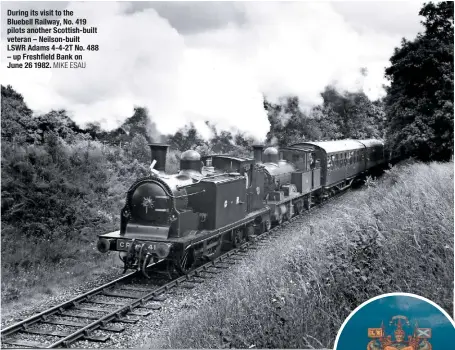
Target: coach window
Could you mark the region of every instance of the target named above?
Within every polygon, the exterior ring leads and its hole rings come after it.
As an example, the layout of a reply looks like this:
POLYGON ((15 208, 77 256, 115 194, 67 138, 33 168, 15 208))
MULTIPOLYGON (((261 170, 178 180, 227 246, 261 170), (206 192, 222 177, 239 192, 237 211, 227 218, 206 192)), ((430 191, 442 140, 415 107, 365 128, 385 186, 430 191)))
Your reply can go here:
POLYGON ((292 153, 292 159, 294 163, 298 163, 300 159, 299 155, 294 153, 293 155, 292 153))

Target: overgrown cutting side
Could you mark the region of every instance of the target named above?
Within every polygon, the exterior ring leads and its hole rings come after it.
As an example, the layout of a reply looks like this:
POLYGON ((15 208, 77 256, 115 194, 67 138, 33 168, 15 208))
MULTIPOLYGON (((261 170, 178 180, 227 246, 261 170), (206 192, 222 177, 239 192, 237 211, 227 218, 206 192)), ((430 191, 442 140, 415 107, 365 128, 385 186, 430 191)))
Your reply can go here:
POLYGON ((152 348, 213 348, 226 347, 247 348, 253 345, 257 348, 332 348, 338 328, 353 309, 371 297, 390 292, 410 292, 429 298, 443 307, 447 312, 452 313, 454 269, 453 264, 454 249, 453 230, 453 163, 439 163, 423 164, 418 163, 398 166, 390 170, 379 180, 368 181, 368 188, 355 192, 302 220, 301 230, 283 236, 279 242, 255 255, 252 260, 239 266, 234 277, 215 293, 212 298, 193 312, 186 311, 172 327, 166 339, 153 341, 152 348), (315 228, 310 236, 310 225, 315 228))

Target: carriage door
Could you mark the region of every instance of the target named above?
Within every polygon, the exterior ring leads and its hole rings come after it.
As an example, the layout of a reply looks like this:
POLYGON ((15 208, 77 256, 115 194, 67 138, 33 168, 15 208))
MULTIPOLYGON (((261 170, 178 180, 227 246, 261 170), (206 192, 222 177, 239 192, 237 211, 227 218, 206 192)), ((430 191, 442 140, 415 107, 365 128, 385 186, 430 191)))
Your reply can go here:
POLYGON ((253 167, 251 164, 247 164, 245 165, 244 166, 244 175, 246 178, 246 188, 247 206, 246 211, 247 209, 247 214, 253 210, 253 192, 252 194, 253 186, 253 167))

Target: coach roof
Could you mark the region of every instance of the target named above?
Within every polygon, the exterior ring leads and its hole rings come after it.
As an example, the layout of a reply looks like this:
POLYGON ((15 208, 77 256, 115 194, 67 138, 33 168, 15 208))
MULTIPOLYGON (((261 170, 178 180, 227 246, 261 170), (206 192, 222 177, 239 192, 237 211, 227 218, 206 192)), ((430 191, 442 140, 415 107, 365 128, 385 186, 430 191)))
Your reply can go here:
POLYGON ((367 147, 380 146, 384 146, 384 142, 382 140, 378 139, 367 139, 365 140, 357 140, 361 143, 367 147))
POLYGON ((340 152, 354 150, 359 149, 363 149, 366 147, 360 142, 355 140, 351 140, 346 140, 329 141, 309 142, 305 142, 293 144, 292 147, 306 146, 311 145, 318 147, 324 150, 327 154, 340 152))

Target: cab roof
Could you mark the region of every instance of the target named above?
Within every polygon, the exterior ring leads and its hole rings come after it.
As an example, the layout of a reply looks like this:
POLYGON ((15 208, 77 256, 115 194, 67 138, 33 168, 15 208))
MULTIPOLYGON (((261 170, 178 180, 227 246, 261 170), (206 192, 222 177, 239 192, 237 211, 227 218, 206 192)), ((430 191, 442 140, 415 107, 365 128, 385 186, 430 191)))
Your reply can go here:
POLYGON ((250 162, 254 160, 253 158, 247 158, 234 156, 230 155, 216 154, 214 155, 210 155, 201 157, 202 160, 205 160, 209 158, 229 159, 232 160, 239 162, 250 162))

